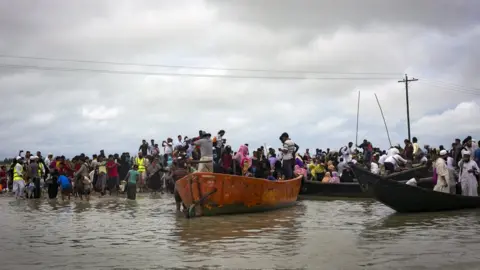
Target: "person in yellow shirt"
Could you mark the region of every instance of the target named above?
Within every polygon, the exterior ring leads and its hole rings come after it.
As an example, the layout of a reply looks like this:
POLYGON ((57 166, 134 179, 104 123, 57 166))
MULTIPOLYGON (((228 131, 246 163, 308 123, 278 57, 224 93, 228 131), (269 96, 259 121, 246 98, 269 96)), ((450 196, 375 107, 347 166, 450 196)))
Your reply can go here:
POLYGON ((143 156, 142 152, 139 152, 137 157, 135 158, 135 162, 134 164, 138 166, 139 180, 137 183, 137 188, 138 188, 140 192, 142 192, 145 186, 145 181, 147 176, 146 173, 146 161, 144 157, 143 156))
POLYGON ((418 139, 415 137, 412 138, 413 146, 413 156, 414 160, 419 160, 420 153, 422 152, 420 148, 418 143, 418 139))
POLYGON ((312 176, 312 180, 320 181, 322 180, 325 173, 325 168, 323 164, 318 161, 316 158, 312 160, 310 164, 308 164, 308 169, 310 172, 312 176))
POLYGON ((99 191, 103 197, 104 194, 105 196, 106 178, 107 176, 106 161, 105 161, 103 156, 98 156, 98 162, 97 160, 98 170, 98 176, 97 181, 95 187, 96 187, 96 191, 99 191))

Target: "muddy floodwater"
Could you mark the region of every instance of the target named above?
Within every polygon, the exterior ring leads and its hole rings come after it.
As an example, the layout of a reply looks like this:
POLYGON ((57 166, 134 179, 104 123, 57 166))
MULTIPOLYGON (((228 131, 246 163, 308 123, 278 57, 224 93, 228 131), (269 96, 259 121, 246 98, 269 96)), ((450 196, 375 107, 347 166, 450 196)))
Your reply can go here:
POLYGON ((199 218, 188 220, 175 213, 174 199, 167 194, 153 198, 145 195, 136 201, 129 201, 119 197, 94 198, 89 202, 75 201, 67 202, 43 200, 27 200, 17 201, 10 197, 0 197, 0 269, 172 269, 456 269, 480 269, 480 211, 470 211, 428 214, 402 215, 395 214, 388 208, 371 200, 329 200, 299 201, 295 207, 266 213, 199 218))

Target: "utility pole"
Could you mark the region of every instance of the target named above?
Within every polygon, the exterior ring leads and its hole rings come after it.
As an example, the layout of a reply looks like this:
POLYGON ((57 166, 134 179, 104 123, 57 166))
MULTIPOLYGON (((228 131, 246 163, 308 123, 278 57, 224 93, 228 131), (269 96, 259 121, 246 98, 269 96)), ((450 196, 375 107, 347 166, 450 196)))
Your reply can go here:
POLYGON ((409 98, 408 83, 413 81, 417 81, 419 80, 414 78, 410 79, 408 78, 407 74, 405 74, 405 78, 397 83, 405 83, 406 95, 406 100, 407 114, 407 118, 408 136, 408 140, 412 141, 411 140, 410 123, 409 104, 409 98))

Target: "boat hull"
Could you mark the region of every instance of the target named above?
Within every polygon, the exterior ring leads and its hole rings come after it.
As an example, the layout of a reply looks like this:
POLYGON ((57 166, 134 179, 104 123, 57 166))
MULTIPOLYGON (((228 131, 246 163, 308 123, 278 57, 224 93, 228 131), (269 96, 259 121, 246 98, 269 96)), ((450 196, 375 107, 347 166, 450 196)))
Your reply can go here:
POLYGON ((407 185, 403 183, 373 175, 368 176, 368 172, 366 172, 362 169, 351 166, 360 182, 365 182, 369 184, 372 190, 375 199, 398 212, 402 213, 423 212, 433 212, 459 210, 463 209, 480 208, 480 197, 474 197, 438 192, 425 188, 407 185))
POLYGON ((302 187, 300 193, 300 199, 307 199, 315 197, 335 197, 358 198, 372 198, 373 194, 370 192, 364 192, 361 185, 355 182, 349 183, 322 183, 318 181, 312 181, 306 180, 302 182, 302 187))
MULTIPOLYGON (((376 175, 365 169, 363 169, 350 163, 350 167, 354 173, 355 177, 362 189, 362 191, 369 193, 373 196, 373 194, 371 191, 371 185, 380 179, 388 179, 395 182, 404 182, 412 178, 421 179, 431 179, 432 175, 429 170, 426 166, 422 166, 404 171, 403 172, 399 172, 385 176, 376 175)), ((429 188, 433 188, 433 182, 425 180, 420 183, 420 187, 429 188)))
POLYGON ((295 204, 300 190, 301 182, 301 177, 285 181, 271 181, 264 179, 251 178, 233 175, 210 173, 193 173, 181 179, 176 182, 176 188, 181 198, 183 203, 189 210, 188 216, 207 216, 246 213, 268 211, 291 206, 295 204))

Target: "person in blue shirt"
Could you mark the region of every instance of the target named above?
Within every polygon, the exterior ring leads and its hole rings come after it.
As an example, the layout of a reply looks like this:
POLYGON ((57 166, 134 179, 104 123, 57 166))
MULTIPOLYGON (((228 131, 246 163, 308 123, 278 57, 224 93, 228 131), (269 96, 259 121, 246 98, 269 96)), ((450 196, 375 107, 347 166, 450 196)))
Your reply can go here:
POLYGON ((131 200, 135 200, 136 198, 137 184, 138 179, 139 181, 139 177, 138 166, 136 163, 131 170, 127 173, 126 178, 127 185, 126 188, 127 198, 131 200))
POLYGON ((478 166, 480 163, 480 147, 478 148, 474 151, 474 160, 477 164, 478 166))
POLYGON ((72 191, 72 186, 71 182, 69 178, 63 174, 61 174, 58 178, 57 182, 60 187, 61 190, 62 200, 64 200, 66 195, 67 197, 68 195, 68 200, 70 200, 70 198, 72 191))

